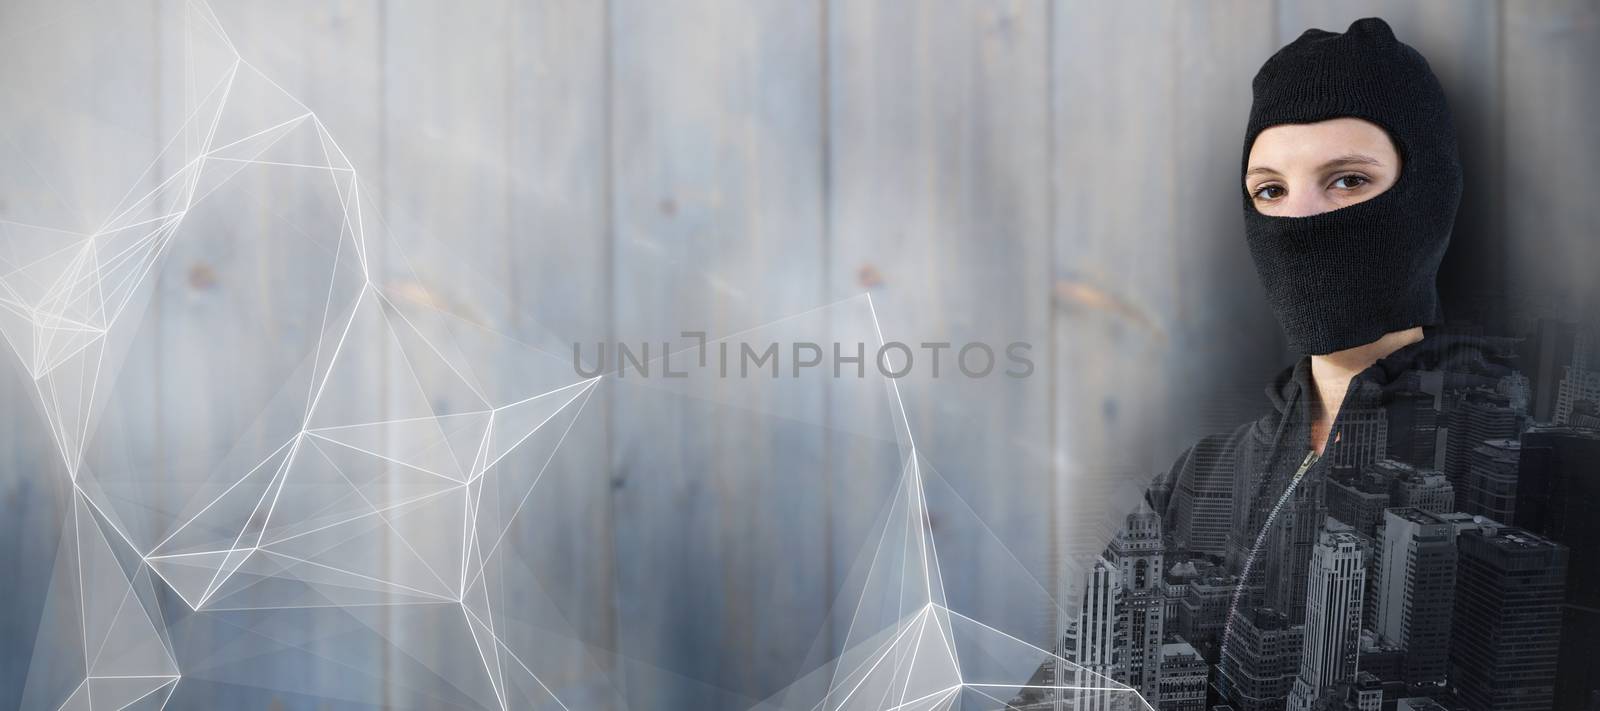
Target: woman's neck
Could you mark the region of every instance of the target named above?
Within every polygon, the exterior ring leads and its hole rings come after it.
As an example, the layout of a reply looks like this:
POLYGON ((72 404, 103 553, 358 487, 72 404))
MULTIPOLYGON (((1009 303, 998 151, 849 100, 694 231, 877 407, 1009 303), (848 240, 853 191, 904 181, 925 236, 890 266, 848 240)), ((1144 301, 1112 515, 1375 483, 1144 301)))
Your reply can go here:
POLYGON ((1319 455, 1323 452, 1329 432, 1354 376, 1400 348, 1424 339, 1423 329, 1418 326, 1403 330, 1390 332, 1370 343, 1324 355, 1314 355, 1310 357, 1311 373, 1317 396, 1313 403, 1312 446, 1319 455))

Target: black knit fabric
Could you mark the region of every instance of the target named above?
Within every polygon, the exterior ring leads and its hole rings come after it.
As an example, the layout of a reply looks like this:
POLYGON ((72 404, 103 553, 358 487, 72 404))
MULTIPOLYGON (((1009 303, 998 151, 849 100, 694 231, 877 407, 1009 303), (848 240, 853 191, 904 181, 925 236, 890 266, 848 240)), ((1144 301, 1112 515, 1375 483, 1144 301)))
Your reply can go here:
POLYGON ((1454 128, 1443 91, 1425 59, 1413 48, 1397 40, 1383 19, 1357 19, 1343 35, 1312 28, 1272 56, 1253 79, 1253 100, 1244 145, 1240 185, 1253 142, 1263 129, 1283 123, 1310 123, 1338 117, 1357 117, 1386 129, 1402 160, 1397 182, 1373 198, 1321 214, 1298 217, 1266 216, 1257 211, 1246 190, 1244 208, 1248 245, 1270 303, 1294 351, 1306 354, 1325 354, 1374 341, 1388 332, 1440 321, 1435 275, 1449 240, 1460 198, 1462 179, 1454 128))

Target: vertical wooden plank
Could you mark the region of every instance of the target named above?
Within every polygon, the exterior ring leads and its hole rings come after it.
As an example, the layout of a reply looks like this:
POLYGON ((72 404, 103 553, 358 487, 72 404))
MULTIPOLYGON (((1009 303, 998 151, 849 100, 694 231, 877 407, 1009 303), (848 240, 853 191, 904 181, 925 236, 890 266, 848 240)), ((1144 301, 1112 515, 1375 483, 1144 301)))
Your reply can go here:
POLYGON ((0 155, 6 156, 6 171, 0 175, 0 219, 87 234, 98 228, 131 185, 135 183, 161 146, 152 146, 155 119, 150 104, 158 55, 154 46, 155 8, 146 3, 104 8, 81 2, 29 2, 9 4, 0 14, 4 26, 7 63, 1 75, 12 107, 0 133, 0 155))
POLYGON ((1172 373, 1164 367, 1175 348, 1173 325, 1178 302, 1176 252, 1152 247, 1179 231, 1179 213, 1168 196, 1176 195, 1175 128, 1177 2, 1153 5, 1105 5, 1058 7, 1052 24, 1054 125, 1054 292, 1055 298, 1056 446, 1061 465, 1057 488, 1058 595, 1069 611, 1076 610, 1084 582, 1083 573, 1122 522, 1153 473, 1167 466, 1175 452, 1167 394, 1172 392, 1172 373))
MULTIPOLYGON (((647 340, 658 357, 663 341, 686 347, 680 331, 705 331, 714 339, 822 305, 823 252, 820 184, 821 11, 816 3, 622 2, 612 4, 612 154, 616 339, 636 349, 647 340)), ((824 554, 820 485, 822 434, 676 397, 651 398, 624 378, 615 378, 615 504, 619 654, 638 661, 618 672, 632 704, 687 709, 749 705, 794 677, 827 603, 817 577, 824 554)), ((782 403, 797 421, 820 421, 821 392, 761 391, 763 397, 794 397, 782 403)), ((759 380, 696 381, 687 386, 745 394, 766 387, 759 380)))
MULTIPOLYGON (((583 344, 586 353, 611 336, 608 224, 607 20, 605 4, 573 0, 513 4, 510 22, 507 171, 509 209, 505 264, 497 276, 508 286, 511 311, 507 332, 518 340, 544 348, 563 362, 570 362, 573 344, 583 344)), ((587 658, 555 646, 541 671, 568 708, 612 708, 610 650, 616 649, 615 591, 608 431, 610 393, 601 389, 588 398, 576 424, 567 433, 520 520, 515 548, 538 578, 536 583, 561 612, 569 629, 558 630, 589 649, 587 658)))
POLYGON ((509 32, 510 8, 507 2, 478 3, 466 8, 416 2, 385 5, 383 88, 385 220, 421 288, 445 301, 475 298, 472 316, 505 324, 509 302, 481 303, 454 279, 468 273, 501 275, 508 236, 508 200, 506 190, 511 52, 509 32))
MULTIPOLYGON (((22 265, 13 260, 36 251, 16 248, 11 239, 38 246, 56 235, 67 245, 65 230, 87 235, 97 228, 128 189, 149 189, 155 182, 139 175, 160 150, 159 115, 149 98, 158 90, 156 8, 147 2, 101 7, 72 3, 13 3, 1 8, 0 93, 7 97, 8 109, 0 119, 0 242, 0 270, 9 274, 22 265)), ((76 622, 61 626, 79 614, 76 589, 51 587, 59 543, 71 541, 61 533, 72 522, 73 495, 66 465, 42 410, 37 384, 10 345, 0 346, 0 521, 0 564, 8 573, 0 597, 0 706, 61 705, 82 675, 80 645, 63 633, 77 630, 76 622)), ((137 388, 138 403, 128 407, 108 407, 107 417, 137 415, 148 423, 148 414, 157 404, 147 361, 129 366, 128 378, 147 381, 137 388)), ((130 459, 149 460, 149 437, 143 447, 123 452, 130 459)), ((22 286, 22 298, 43 296, 22 286)), ((27 338, 24 332, 8 331, 8 338, 27 338)))
MULTIPOLYGON (((511 30, 511 2, 499 0, 456 7, 428 2, 389 3, 383 7, 383 213, 388 237, 378 287, 395 296, 400 310, 436 308, 460 319, 506 333, 511 323, 513 303, 500 282, 511 239, 507 175, 510 144, 511 30)), ((407 614, 397 611, 388 621, 395 650, 450 643, 456 650, 426 663, 444 679, 455 679, 474 700, 493 700, 483 660, 496 658, 497 650, 480 650, 466 630, 464 614, 407 614)), ((450 376, 436 365, 388 362, 385 385, 392 403, 418 383, 450 376)), ((400 676, 410 663, 393 652, 389 656, 386 703, 422 703, 427 690, 400 676)), ((472 404, 429 399, 435 411, 461 412, 478 408, 472 404)), ((391 566, 402 564, 403 553, 390 541, 391 566)), ((430 331, 430 339, 446 335, 430 331)))
MULTIPOLYGON (((928 467, 928 500, 950 608, 1029 641, 1049 646, 1053 621, 1047 589, 1051 501, 1031 493, 1048 489, 1052 473, 1049 377, 1050 132, 1047 6, 1022 2, 983 2, 940 5, 835 2, 829 4, 830 296, 836 300, 869 290, 886 340, 903 342, 914 350, 911 373, 897 382, 919 452, 928 467), (960 349, 972 343, 986 344, 995 356, 993 371, 980 378, 960 371, 960 349), (1028 378, 1008 377, 1007 345, 1030 342, 1034 370, 1028 378), (936 356, 923 343, 950 343, 936 356)), ((843 581, 862 543, 856 533, 878 513, 886 486, 902 474, 897 467, 877 468, 838 440, 832 493, 836 578, 843 581)), ((983 371, 982 350, 970 350, 971 371, 983 371)))
POLYGON ((1576 195, 1600 173, 1600 141, 1592 126, 1600 95, 1591 71, 1600 59, 1600 11, 1592 3, 1547 1, 1500 5, 1504 48, 1499 82, 1503 129, 1504 169, 1489 187, 1505 207, 1503 244, 1512 293, 1519 298, 1515 314, 1525 320, 1550 315, 1570 319, 1591 319, 1600 307, 1593 267, 1600 259, 1594 236, 1595 226, 1600 223, 1600 205, 1576 195))
POLYGON ((41 416, 26 400, 33 397, 32 384, 20 368, 9 363, 5 375, 0 377, 0 391, 9 405, 0 416, 0 450, 6 453, 0 480, 0 509, 5 517, 7 534, 0 545, 0 563, 15 573, 13 580, 0 588, 0 602, 5 605, 0 627, 5 644, 0 649, 0 702, 20 708, 36 649, 36 634, 50 630, 44 623, 49 588, 62 529, 61 501, 69 501, 70 487, 41 416))

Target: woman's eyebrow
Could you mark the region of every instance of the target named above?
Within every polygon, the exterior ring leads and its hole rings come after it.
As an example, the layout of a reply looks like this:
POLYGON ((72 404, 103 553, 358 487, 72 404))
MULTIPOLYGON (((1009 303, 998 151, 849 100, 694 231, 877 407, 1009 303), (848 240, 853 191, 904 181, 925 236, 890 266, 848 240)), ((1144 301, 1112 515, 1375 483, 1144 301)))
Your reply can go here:
MULTIPOLYGON (((1327 161, 1317 168, 1320 172, 1336 167, 1354 164, 1379 166, 1383 165, 1382 161, 1364 154, 1350 153, 1327 161)), ((1260 166, 1249 169, 1245 174, 1246 177, 1259 174, 1268 174, 1279 175, 1279 171, 1269 166, 1260 166)))
POLYGON ((1338 166, 1353 164, 1361 164, 1379 166, 1384 164, 1377 159, 1363 154, 1355 153, 1350 153, 1323 163, 1320 169, 1326 169, 1338 166))

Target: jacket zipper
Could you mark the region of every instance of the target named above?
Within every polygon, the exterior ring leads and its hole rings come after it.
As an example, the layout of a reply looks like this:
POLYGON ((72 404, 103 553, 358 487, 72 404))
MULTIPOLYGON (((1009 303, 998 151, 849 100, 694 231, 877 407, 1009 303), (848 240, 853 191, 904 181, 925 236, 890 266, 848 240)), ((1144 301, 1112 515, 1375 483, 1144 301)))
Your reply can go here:
POLYGON ((1239 607, 1241 592, 1247 587, 1250 574, 1258 554, 1272 525, 1282 507, 1295 490, 1298 484, 1309 469, 1321 457, 1314 449, 1310 449, 1264 521, 1260 530, 1240 571, 1239 583, 1231 597, 1222 640, 1223 654, 1226 655, 1226 649, 1232 633, 1231 628, 1239 607))
MULTIPOLYGON (((1260 529, 1240 572, 1239 581, 1231 598, 1227 615, 1224 625, 1220 664, 1226 664, 1228 644, 1232 637, 1232 624, 1238 612, 1241 594, 1248 586, 1248 581, 1257 556, 1272 525, 1286 501, 1292 496, 1298 485, 1310 468, 1319 460, 1321 455, 1314 448, 1310 448, 1273 507, 1269 512, 1260 529)), ((1330 436, 1323 449, 1337 445, 1340 439, 1339 428, 1336 423, 1330 429, 1330 436)), ((1341 414, 1346 409, 1342 405, 1341 414)), ((1352 381, 1352 387, 1358 386, 1352 381)))
MULTIPOLYGON (((1298 484, 1309 469, 1321 456, 1312 448, 1307 454, 1280 496, 1263 523, 1262 530, 1263 534, 1270 529, 1279 512, 1288 499, 1294 492, 1298 484)), ((1258 540, 1257 547, 1261 544, 1258 540)), ((1252 554, 1256 551, 1252 550, 1252 554)))
POLYGON ((1311 466, 1321 457, 1314 449, 1308 451, 1307 455, 1298 468, 1291 481, 1291 489, 1301 479, 1311 466))

